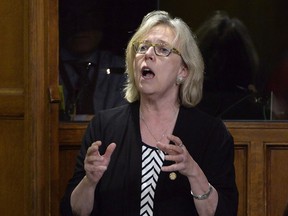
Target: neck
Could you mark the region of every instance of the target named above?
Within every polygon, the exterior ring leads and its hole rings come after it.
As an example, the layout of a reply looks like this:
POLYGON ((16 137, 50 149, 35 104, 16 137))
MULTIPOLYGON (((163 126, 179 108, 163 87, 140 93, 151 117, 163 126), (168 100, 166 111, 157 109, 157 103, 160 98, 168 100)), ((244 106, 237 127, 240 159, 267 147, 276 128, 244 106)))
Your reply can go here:
POLYGON ((165 143, 169 143, 169 140, 165 137, 169 134, 172 134, 177 117, 179 109, 179 106, 175 106, 165 107, 157 109, 154 107, 141 106, 143 107, 140 107, 140 125, 142 140, 145 143, 152 146, 156 146, 159 142, 165 143))
POLYGON ((180 106, 178 102, 177 101, 172 103, 171 102, 159 101, 155 102, 149 101, 145 101, 141 100, 140 105, 140 111, 145 119, 148 118, 157 118, 158 120, 162 118, 168 118, 172 116, 174 116, 175 113, 178 112, 180 106))

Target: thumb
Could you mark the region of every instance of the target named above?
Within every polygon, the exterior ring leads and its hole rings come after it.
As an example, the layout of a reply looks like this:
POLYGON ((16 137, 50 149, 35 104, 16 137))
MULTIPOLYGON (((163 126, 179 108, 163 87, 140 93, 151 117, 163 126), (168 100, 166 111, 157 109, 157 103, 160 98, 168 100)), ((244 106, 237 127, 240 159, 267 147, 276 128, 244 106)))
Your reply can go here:
POLYGON ((105 158, 109 158, 109 160, 116 147, 116 144, 115 143, 111 143, 107 148, 105 154, 103 155, 105 158))

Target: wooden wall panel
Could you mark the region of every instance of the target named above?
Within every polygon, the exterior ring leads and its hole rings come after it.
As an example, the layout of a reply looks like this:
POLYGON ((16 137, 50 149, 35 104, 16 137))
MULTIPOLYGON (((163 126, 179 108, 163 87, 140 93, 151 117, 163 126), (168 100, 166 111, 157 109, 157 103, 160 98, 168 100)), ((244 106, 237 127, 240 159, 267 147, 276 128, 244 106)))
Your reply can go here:
POLYGON ((49 112, 49 135, 50 157, 49 165, 50 179, 51 184, 50 187, 50 210, 49 214, 53 216, 57 216, 59 212, 59 201, 60 197, 59 192, 59 150, 58 135, 59 113, 59 109, 60 95, 58 89, 59 77, 58 65, 59 57, 59 40, 58 31, 59 27, 58 22, 58 0, 49 0, 45 1, 47 10, 48 24, 47 22, 46 30, 48 41, 46 45, 47 51, 47 62, 46 64, 48 68, 48 86, 50 107, 49 112))
POLYGON ((266 169, 267 174, 266 175, 266 189, 267 215, 271 216, 278 215, 282 215, 284 211, 286 203, 288 202, 288 189, 287 185, 288 179, 288 142, 284 143, 265 143, 266 169))
MULTIPOLYGON (((50 112, 50 106, 48 96, 49 73, 53 70, 58 74, 57 56, 58 40, 57 36, 58 30, 57 20, 58 14, 58 0, 0 0, 0 7, 0 110, 0 166, 1 170, 0 187, 0 211, 2 215, 16 216, 20 215, 29 216, 39 215, 43 216, 54 215, 52 210, 57 208, 51 199, 55 197, 51 193, 55 191, 51 181, 58 185, 58 178, 52 177, 54 169, 58 173, 57 169, 59 165, 57 160, 58 144, 58 136, 56 144, 49 141, 53 133, 50 120, 54 121, 55 118, 50 118, 56 112, 50 112)), ((58 132, 58 125, 56 120, 57 125, 54 130, 58 132)), ((57 75, 54 81, 58 84, 57 75)))
POLYGON ((25 209, 29 195, 26 194, 26 183, 30 177, 28 172, 26 172, 25 167, 27 157, 25 155, 27 151, 24 139, 24 77, 25 66, 26 66, 24 54, 25 28, 25 16, 27 9, 25 1, 13 0, 0 0, 0 27, 1 31, 0 38, 0 168, 1 172, 0 185, 0 203, 1 215, 17 216, 18 215, 28 215, 25 209))
POLYGON ((285 168, 283 173, 278 169, 274 169, 279 165, 286 162, 285 157, 287 158, 286 148, 288 148, 288 122, 227 122, 228 129, 229 129, 237 143, 245 143, 249 142, 249 145, 247 159, 247 207, 247 216, 263 216, 261 215, 269 216, 279 215, 281 216, 287 199, 287 193, 283 190, 279 189, 278 182, 281 178, 285 181, 287 177, 285 173, 285 168), (283 194, 279 197, 278 193, 283 194), (278 158, 280 155, 282 159, 278 158))
POLYGON ((25 158, 23 156, 25 153, 23 138, 23 119, 16 119, 14 120, 0 120, 0 136, 1 140, 0 151, 0 168, 1 172, 0 185, 0 199, 1 215, 16 215, 23 215, 25 200, 24 180, 27 176, 25 170, 23 169, 23 165, 25 158))
POLYGON ((235 156, 234 163, 236 175, 236 183, 238 188, 239 194, 239 199, 238 216, 246 216, 247 214, 247 169, 248 159, 247 157, 248 153, 248 149, 249 143, 243 144, 245 143, 235 143, 235 156))
POLYGON ((0 88, 0 99, 1 103, 0 108, 0 115, 3 117, 11 117, 15 116, 19 117, 24 116, 24 90, 20 88, 0 88))
POLYGON ((0 0, 0 27, 1 31, 0 38, 0 81, 0 88, 19 88, 24 87, 24 76, 23 71, 25 63, 24 52, 25 52, 24 45, 24 33, 25 25, 24 20, 26 11, 25 5, 25 1, 13 0, 0 0))

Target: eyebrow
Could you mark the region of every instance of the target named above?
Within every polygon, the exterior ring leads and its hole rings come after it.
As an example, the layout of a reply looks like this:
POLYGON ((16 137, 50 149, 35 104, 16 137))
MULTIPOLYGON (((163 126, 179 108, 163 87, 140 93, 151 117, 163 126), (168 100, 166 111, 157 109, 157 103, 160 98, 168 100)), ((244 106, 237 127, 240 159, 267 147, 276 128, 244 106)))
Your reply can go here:
POLYGON ((151 43, 156 44, 167 45, 172 46, 167 42, 162 40, 158 40, 154 43, 149 40, 144 40, 141 42, 151 43))

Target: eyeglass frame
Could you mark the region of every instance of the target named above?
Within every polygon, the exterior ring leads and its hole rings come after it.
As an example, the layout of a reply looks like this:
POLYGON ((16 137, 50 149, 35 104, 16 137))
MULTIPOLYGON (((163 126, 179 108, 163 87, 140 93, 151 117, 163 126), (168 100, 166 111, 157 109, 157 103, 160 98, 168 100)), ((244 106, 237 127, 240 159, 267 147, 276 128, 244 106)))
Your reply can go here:
POLYGON ((147 41, 140 41, 138 42, 133 42, 134 51, 139 54, 146 54, 146 53, 151 46, 153 47, 154 52, 157 56, 168 57, 172 52, 179 55, 180 57, 181 55, 180 50, 179 52, 176 48, 172 47, 171 47, 167 44, 152 43, 147 41), (168 54, 166 55, 159 55, 156 50, 156 47, 161 48, 161 46, 166 49, 169 50, 168 54), (146 49, 145 52, 142 53, 138 51, 140 50, 138 49, 140 44, 143 44, 148 45, 147 51, 146 49))

